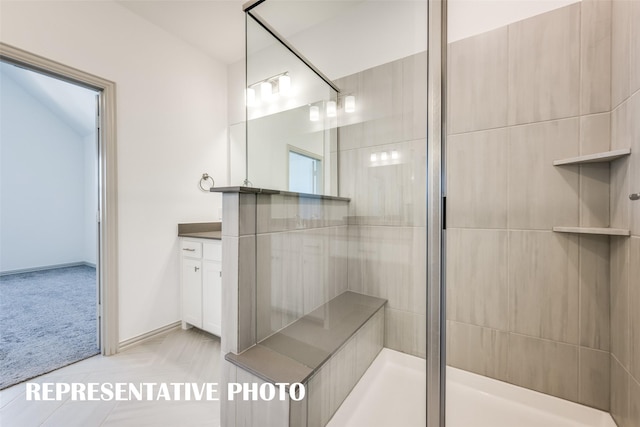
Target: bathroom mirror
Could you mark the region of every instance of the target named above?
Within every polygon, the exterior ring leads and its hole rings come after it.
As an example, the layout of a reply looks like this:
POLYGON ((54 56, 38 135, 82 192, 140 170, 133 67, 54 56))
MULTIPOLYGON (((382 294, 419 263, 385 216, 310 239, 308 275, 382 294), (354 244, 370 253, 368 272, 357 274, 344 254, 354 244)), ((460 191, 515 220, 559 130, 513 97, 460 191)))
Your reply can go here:
MULTIPOLYGON (((337 154, 338 148, 337 136, 338 92, 249 14, 247 14, 246 103, 247 120, 246 127, 246 186, 286 191, 338 196, 337 154)), ((242 133, 238 128, 230 134, 230 155, 237 159, 231 164, 240 165, 242 133)), ((242 168, 237 166, 229 182, 236 183, 242 168)))

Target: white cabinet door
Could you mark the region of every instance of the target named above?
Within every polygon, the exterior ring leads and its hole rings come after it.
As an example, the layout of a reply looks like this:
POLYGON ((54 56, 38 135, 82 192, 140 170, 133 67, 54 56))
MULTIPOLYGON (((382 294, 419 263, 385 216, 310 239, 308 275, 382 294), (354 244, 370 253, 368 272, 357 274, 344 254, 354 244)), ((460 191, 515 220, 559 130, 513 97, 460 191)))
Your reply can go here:
POLYGON ((192 259, 184 257, 182 261, 182 275, 183 297, 183 321, 202 329, 202 262, 198 259, 192 259))
POLYGON ((220 337, 221 333, 221 262, 217 261, 204 260, 203 264, 202 303, 202 316, 203 322, 202 329, 220 337))

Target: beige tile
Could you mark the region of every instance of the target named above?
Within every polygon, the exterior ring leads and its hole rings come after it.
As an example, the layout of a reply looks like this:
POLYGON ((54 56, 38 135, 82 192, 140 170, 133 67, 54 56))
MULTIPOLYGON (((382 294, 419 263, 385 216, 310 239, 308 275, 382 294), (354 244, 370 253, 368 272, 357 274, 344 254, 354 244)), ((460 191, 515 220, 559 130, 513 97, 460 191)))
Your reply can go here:
POLYGON ((624 368, 620 364, 616 358, 612 356, 611 359, 611 369, 610 373, 611 377, 611 386, 610 391, 611 395, 610 402, 610 411, 611 415, 618 426, 626 427, 630 425, 629 420, 629 385, 630 377, 624 368))
POLYGON ((427 93, 427 62, 428 56, 426 51, 402 59, 403 81, 402 87, 403 101, 403 140, 407 140, 426 139, 426 129, 427 105, 428 97, 423 95, 427 93))
POLYGON ((456 42, 449 45, 449 78, 448 84, 449 98, 449 134, 502 127, 507 125, 508 79, 508 66, 507 55, 508 31, 507 26, 456 42))
POLYGON ((222 259, 222 270, 224 273, 222 277, 222 286, 221 297, 222 301, 221 322, 221 336, 222 350, 224 353, 231 352, 238 352, 238 317, 237 313, 238 301, 238 256, 239 238, 223 235, 222 238, 222 246, 223 250, 222 259))
POLYGON ((611 0, 584 0, 581 4, 581 42, 580 46, 581 70, 581 114, 610 111, 611 83, 611 0))
POLYGON ((610 283, 611 295, 611 352, 625 368, 629 368, 629 355, 630 351, 629 334, 629 261, 629 238, 623 237, 611 237, 611 279, 610 283))
POLYGON ((569 400, 578 401, 578 347, 555 342, 537 339, 510 333, 509 338, 508 367, 508 381, 517 385, 569 400))
POLYGON ((584 115, 580 117, 580 155, 592 154, 595 153, 609 151, 611 144, 611 115, 608 111, 607 113, 584 115))
POLYGON ((363 80, 361 95, 362 100, 359 104, 364 110, 363 134, 362 147, 368 147, 393 142, 402 141, 402 61, 398 60, 368 69, 362 72, 363 80))
POLYGON ((609 412, 610 394, 609 396, 610 374, 610 356, 609 352, 595 350, 584 348, 579 348, 579 354, 580 360, 579 364, 580 368, 579 377, 579 403, 609 412))
POLYGON ((93 425, 101 425, 104 420, 117 404, 116 402, 67 401, 49 417, 40 425, 49 427, 52 426, 76 426, 83 427, 93 425))
POLYGON ((508 331, 508 294, 507 277, 508 253, 507 249, 508 241, 508 231, 502 230, 447 229, 447 315, 448 319, 504 331, 508 331))
POLYGON ((256 343, 256 283, 256 236, 253 235, 239 237, 238 254, 239 261, 238 268, 238 309, 237 313, 238 325, 238 351, 243 351, 256 343))
POLYGON ((587 227, 608 227, 610 223, 610 210, 607 202, 610 197, 610 165, 607 163, 594 163, 580 166, 580 226, 587 227))
MULTIPOLYGON (((631 140, 631 148, 632 152, 629 161, 629 193, 640 193, 640 120, 637 119, 640 117, 640 92, 637 92, 629 99, 628 106, 629 121, 628 122, 631 140)), ((630 227, 632 235, 640 236, 640 201, 632 201, 627 198, 626 201, 630 206, 630 227)))
POLYGON ((507 170, 508 138, 509 134, 507 129, 496 130, 468 133, 449 137, 447 152, 447 221, 448 227, 507 228, 507 170))
POLYGON ((509 124, 520 124, 576 116, 580 112, 580 4, 574 4, 509 25, 509 52, 508 56, 509 68, 509 87, 508 120, 509 124))
POLYGON ((222 232, 222 236, 230 236, 235 237, 239 236, 239 193, 223 193, 223 211, 222 232))
POLYGON ((640 379, 640 237, 632 237, 629 242, 629 302, 630 324, 630 372, 636 379, 640 379))
POLYGON ((629 413, 630 425, 633 427, 640 427, 640 382, 631 378, 629 382, 629 403, 630 401, 629 413))
POLYGON ((385 310, 385 342, 384 347, 410 354, 419 357, 426 358, 426 316, 398 310, 391 309, 387 307, 385 310))
POLYGON ((624 102, 612 110, 611 117, 611 149, 613 150, 617 149, 628 148, 632 146, 631 135, 631 125, 629 125, 629 114, 628 103, 624 102))
POLYGON ((331 381, 330 404, 330 414, 333 415, 355 385, 357 381, 356 363, 357 357, 357 344, 354 336, 337 351, 332 357, 331 381))
POLYGON ((631 225, 631 202, 629 198, 630 190, 630 158, 623 158, 611 163, 610 168, 610 221, 611 227, 617 228, 630 229, 631 225))
POLYGON ((629 17, 630 25, 630 58, 629 56, 630 64, 630 93, 633 93, 640 89, 640 5, 638 1, 632 1, 630 7, 630 13, 629 17))
POLYGON ((613 0, 612 5, 612 52, 611 59, 612 63, 611 74, 612 108, 616 107, 629 96, 630 92, 630 23, 631 5, 632 1, 626 0, 613 0))
POLYGON ((610 347, 610 257, 609 238, 605 236, 593 236, 581 235, 580 241, 580 345, 596 349, 608 351, 610 347))
POLYGON ((503 381, 507 381, 508 333, 453 321, 447 321, 447 364, 451 366, 503 381))
MULTIPOLYGON (((236 418, 236 425, 251 427, 260 427, 266 425, 276 427, 289 427, 289 400, 282 401, 276 398, 275 400, 269 401, 258 399, 254 401, 242 399, 237 401, 236 418)), ((241 383, 255 384, 259 387, 266 382, 242 369, 238 369, 238 376, 237 381, 241 383)))
POLYGON ((510 135, 508 163, 508 178, 509 182, 508 199, 508 220, 510 228, 525 229, 544 229, 549 230, 556 225, 577 225, 579 220, 579 168, 575 166, 554 167, 552 161, 578 155, 579 149, 579 119, 568 119, 510 128, 510 135))
POLYGON ((365 372, 381 350, 384 344, 384 331, 385 321, 384 314, 385 310, 382 307, 356 334, 356 380, 358 380, 365 372))
POLYGON ((578 273, 579 253, 578 236, 550 232, 534 231, 509 231, 509 297, 510 331, 541 338, 574 344, 578 343, 579 282, 578 273))
POLYGON ((308 416, 308 427, 324 427, 330 418, 330 398, 331 365, 329 361, 307 382, 308 416))

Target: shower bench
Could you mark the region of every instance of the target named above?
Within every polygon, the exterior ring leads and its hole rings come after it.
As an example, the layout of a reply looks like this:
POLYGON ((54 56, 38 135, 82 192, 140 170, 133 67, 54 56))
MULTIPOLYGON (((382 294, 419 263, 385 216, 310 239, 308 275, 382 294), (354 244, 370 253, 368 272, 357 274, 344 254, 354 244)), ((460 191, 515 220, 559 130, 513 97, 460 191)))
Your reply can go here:
POLYGON ((253 426, 288 427, 325 426, 383 347, 384 327, 384 306, 386 300, 348 291, 336 297, 240 354, 228 353, 224 359, 239 367, 237 383, 285 383, 289 384, 300 383, 305 386, 306 396, 299 402, 289 398, 285 400, 242 400, 242 394, 236 396, 236 425, 253 426))

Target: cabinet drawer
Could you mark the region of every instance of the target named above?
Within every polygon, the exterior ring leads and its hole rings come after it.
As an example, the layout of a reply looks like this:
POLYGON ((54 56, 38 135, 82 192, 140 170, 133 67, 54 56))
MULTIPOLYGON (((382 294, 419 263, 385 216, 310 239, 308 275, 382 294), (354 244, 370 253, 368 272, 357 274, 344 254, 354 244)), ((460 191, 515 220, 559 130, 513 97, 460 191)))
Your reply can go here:
POLYGON ((198 242, 183 240, 181 246, 181 251, 182 255, 195 258, 202 258, 202 243, 198 242))
POLYGON ((203 244, 203 258, 206 260, 221 261, 222 257, 222 245, 220 241, 215 242, 208 242, 203 244))

